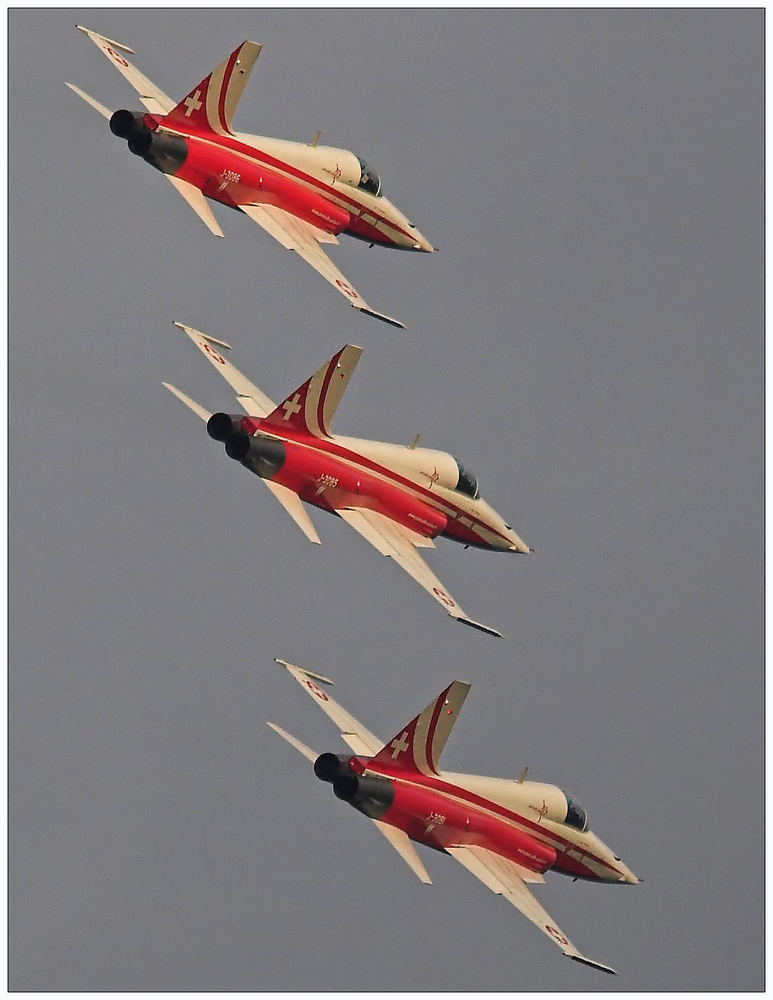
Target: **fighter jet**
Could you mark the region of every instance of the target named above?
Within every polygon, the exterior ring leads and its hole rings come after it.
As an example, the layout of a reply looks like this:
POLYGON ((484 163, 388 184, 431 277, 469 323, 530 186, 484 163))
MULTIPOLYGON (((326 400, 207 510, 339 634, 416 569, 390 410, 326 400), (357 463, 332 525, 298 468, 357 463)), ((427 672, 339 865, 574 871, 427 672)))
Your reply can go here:
POLYGON ((224 357, 230 345, 184 324, 176 323, 236 392, 238 402, 247 415, 219 412, 212 414, 170 383, 163 384, 206 423, 209 436, 225 445, 226 454, 263 480, 311 542, 321 542, 303 502, 341 517, 383 555, 390 556, 443 606, 452 618, 497 637, 502 633, 469 617, 418 554, 417 548, 434 548, 434 539, 441 535, 466 545, 497 551, 526 553, 531 550, 481 495, 476 477, 447 452, 411 446, 333 435, 330 424, 363 349, 347 344, 277 406, 224 357))
POLYGON ((246 40, 178 102, 172 100, 126 59, 133 50, 87 28, 78 25, 137 91, 147 111, 110 110, 75 85, 66 85, 108 120, 113 134, 127 141, 129 150, 164 174, 214 235, 224 236, 206 198, 244 213, 288 249, 295 251, 359 310, 400 328, 404 324, 371 308, 322 249, 320 244, 335 244, 342 233, 376 245, 426 253, 434 252, 433 246, 407 217, 383 195, 381 178, 363 158, 347 150, 319 145, 319 132, 309 144, 236 132, 231 121, 262 45, 246 40))
POLYGON ((325 688, 333 682, 328 678, 280 659, 277 660, 335 723, 351 754, 317 753, 273 722, 267 724, 312 763, 316 777, 332 785, 334 795, 370 819, 423 883, 432 883, 413 842, 417 842, 452 857, 495 893, 517 908, 571 959, 610 974, 616 970, 584 955, 576 948, 536 899, 527 885, 543 883, 547 871, 596 882, 633 885, 640 881, 613 851, 589 830, 587 813, 577 800, 554 785, 526 780, 526 768, 516 780, 440 771, 439 759, 471 685, 454 680, 387 743, 372 734, 333 699, 325 688))

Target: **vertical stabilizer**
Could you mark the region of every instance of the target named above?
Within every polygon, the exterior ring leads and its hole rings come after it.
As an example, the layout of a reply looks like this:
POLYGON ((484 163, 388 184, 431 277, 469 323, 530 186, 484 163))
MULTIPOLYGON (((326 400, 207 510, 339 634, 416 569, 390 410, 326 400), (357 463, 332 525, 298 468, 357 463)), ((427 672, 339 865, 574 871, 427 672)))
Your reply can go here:
POLYGON ((390 742, 385 745, 373 759, 373 763, 382 763, 428 774, 438 774, 438 761, 470 688, 470 684, 455 680, 445 689, 418 715, 406 726, 400 730, 390 742))
POLYGON ((330 423, 362 353, 362 348, 352 345, 347 345, 338 352, 311 377, 286 398, 266 419, 265 423, 279 427, 287 427, 319 437, 330 437, 330 423))
POLYGON ((185 98, 167 115, 166 120, 170 125, 188 124, 223 135, 232 135, 232 118, 262 46, 252 41, 244 41, 234 52, 187 94, 185 98))

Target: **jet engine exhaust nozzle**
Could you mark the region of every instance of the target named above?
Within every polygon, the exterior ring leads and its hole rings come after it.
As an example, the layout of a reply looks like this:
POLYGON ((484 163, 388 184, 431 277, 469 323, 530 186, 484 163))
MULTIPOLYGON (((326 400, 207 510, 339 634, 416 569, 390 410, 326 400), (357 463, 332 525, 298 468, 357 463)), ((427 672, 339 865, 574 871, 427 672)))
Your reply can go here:
POLYGON ((281 441, 275 441, 269 438, 251 436, 243 431, 239 431, 226 440, 225 449, 229 458, 235 458, 262 479, 273 479, 284 464, 286 456, 285 447, 281 441))
POLYGON ((142 114, 121 109, 114 112, 110 119, 109 124, 112 133, 120 138, 128 139, 138 131, 145 128, 142 114))
POLYGON ((109 123, 112 134, 127 140, 130 152, 140 157, 160 171, 167 174, 176 174, 185 162, 188 154, 188 145, 183 137, 160 131, 152 131, 146 123, 144 114, 121 109, 113 113, 109 123))
POLYGON ((237 422, 239 418, 235 418, 223 412, 219 412, 212 415, 207 422, 207 433, 213 439, 220 442, 225 443, 231 435, 237 432, 237 422))
POLYGON ((341 774, 347 770, 344 757, 331 753, 323 753, 314 761, 314 774, 321 780, 332 784, 341 774))
POLYGON ((243 431, 239 431, 228 436, 225 441, 225 449, 228 456, 233 459, 241 461, 247 456, 250 450, 250 437, 243 431))
POLYGON ((333 780, 333 791, 337 798, 348 803, 356 809, 372 819, 378 819, 386 813, 394 802, 395 792, 393 783, 385 778, 366 775, 358 775, 350 770, 346 770, 333 780))

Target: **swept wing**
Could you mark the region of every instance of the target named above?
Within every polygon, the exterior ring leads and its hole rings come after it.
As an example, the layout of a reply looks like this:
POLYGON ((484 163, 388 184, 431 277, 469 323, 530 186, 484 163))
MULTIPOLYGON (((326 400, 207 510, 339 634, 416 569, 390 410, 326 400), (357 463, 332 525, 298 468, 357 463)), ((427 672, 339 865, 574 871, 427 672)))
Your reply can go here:
POLYGON ((501 633, 486 625, 471 619, 444 587, 427 564, 416 551, 417 547, 434 547, 432 541, 372 510, 359 508, 337 510, 338 515, 366 539, 383 555, 390 557, 427 591, 444 609, 454 619, 491 635, 501 637, 501 633))
MULTIPOLYGON (((85 33, 132 85, 140 96, 140 100, 152 114, 163 116, 174 108, 174 102, 128 61, 124 54, 134 54, 131 49, 78 24, 79 29, 85 33)), ((170 174, 163 174, 214 235, 222 238, 224 234, 204 196, 198 188, 191 184, 170 174)), ((109 120, 111 115, 108 109, 74 84, 65 84, 92 107, 109 120)))
MULTIPOLYGON (((231 350, 228 344, 176 321, 175 325, 186 333, 213 365, 237 392, 237 399, 247 414, 255 416, 265 416, 274 409, 274 403, 256 386, 223 357, 222 350, 231 350)), ((290 515, 310 541, 320 545, 320 540, 307 511, 297 494, 279 484, 266 480, 262 480, 270 491, 290 515)), ((212 414, 170 383, 164 382, 164 386, 205 422, 212 414)))
POLYGON ((378 312, 371 308, 322 249, 320 243, 338 243, 336 237, 275 206, 265 205, 240 205, 240 209, 287 249, 294 251, 301 257, 336 289, 347 298, 352 306, 360 311, 399 328, 404 328, 404 324, 394 318, 378 312))
MULTIPOLYGON (((175 322, 236 392, 238 401, 248 415, 266 418, 280 429, 285 424, 320 437, 329 437, 332 418, 363 350, 347 344, 278 406, 223 356, 231 349, 227 343, 182 323, 175 322)), ((438 602, 451 617, 478 630, 501 638, 500 632, 469 617, 417 552, 417 548, 434 548, 433 541, 372 510, 362 508, 338 509, 337 514, 377 549, 381 554, 392 558, 438 602)), ((319 538, 303 503, 294 492, 269 480, 263 480, 267 487, 285 508, 310 540, 319 543, 319 538)), ((176 395, 185 402, 180 391, 164 383, 176 395)))
POLYGON ((526 882, 544 882, 542 876, 532 872, 509 860, 480 847, 473 846, 447 847, 447 852, 492 891, 502 896, 541 930, 571 959, 613 975, 616 971, 608 966, 588 958, 579 951, 563 933, 527 887, 526 882))
MULTIPOLYGON (((277 658, 276 662, 285 667, 288 671, 334 722, 339 729, 341 736, 354 753, 371 756, 377 752, 382 742, 371 733, 323 690, 319 685, 331 686, 333 682, 329 679, 283 660, 277 658)), ((371 820, 378 830, 400 855, 420 880, 426 884, 431 884, 431 880, 412 843, 405 833, 378 820, 371 820)), ((269 722, 270 727, 311 761, 317 758, 307 746, 277 725, 269 722)))
POLYGON ((126 55, 134 55, 133 50, 126 46, 81 25, 77 25, 103 53, 113 65, 129 82, 137 92, 141 102, 152 115, 167 115, 175 106, 175 102, 154 84, 126 59, 126 55))

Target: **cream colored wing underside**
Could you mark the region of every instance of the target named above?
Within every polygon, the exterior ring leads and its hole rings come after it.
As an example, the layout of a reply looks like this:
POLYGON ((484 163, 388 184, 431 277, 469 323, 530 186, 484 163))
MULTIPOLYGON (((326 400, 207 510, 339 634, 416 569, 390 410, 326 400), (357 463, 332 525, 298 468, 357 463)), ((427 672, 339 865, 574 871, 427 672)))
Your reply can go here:
POLYGON ((236 392, 238 401, 247 414, 252 416, 265 417, 276 408, 276 404, 225 358, 223 352, 231 350, 230 346, 224 342, 185 324, 175 321, 174 325, 185 332, 211 364, 236 392))
POLYGON ((113 65, 130 83, 138 93, 140 100, 151 114, 165 115, 175 107, 175 102, 154 84, 126 59, 126 54, 133 54, 133 50, 123 45, 80 25, 77 25, 103 53, 113 65))
POLYGON ((346 297, 352 306, 365 313, 392 325, 403 328, 404 324, 372 309, 323 250, 319 243, 338 243, 337 237, 281 209, 270 205, 240 205, 240 209, 287 249, 294 251, 342 294, 346 297))
POLYGON ((381 749, 383 742, 370 732, 328 694, 320 685, 329 686, 333 683, 330 679, 278 658, 276 662, 285 667, 305 691, 332 720, 339 729, 342 738, 355 754, 373 756, 381 749))
MULTIPOLYGON (((278 663, 286 668, 340 728, 347 729, 341 735, 355 752, 370 755, 373 751, 357 749, 357 746, 376 745, 379 741, 318 687, 317 681, 329 686, 333 681, 277 658, 278 663), (321 698, 323 694, 327 699, 321 698)), ((397 852, 423 884, 433 884, 413 844, 404 832, 383 822, 372 819, 373 824, 397 852)), ((269 726, 309 760, 313 763, 318 755, 294 736, 274 723, 268 722, 269 726)))
POLYGON ((526 881, 545 881, 542 877, 507 859, 479 847, 462 846, 447 848, 447 853, 453 857, 493 892, 502 896, 533 923, 570 958, 608 973, 615 973, 614 969, 590 959, 581 953, 563 933, 527 887, 526 881))
POLYGON ((502 636, 499 632, 470 618, 443 586, 438 578, 415 549, 432 545, 431 540, 417 534, 375 511, 361 509, 337 510, 340 517, 378 549, 381 554, 392 558, 438 602, 450 616, 461 622, 493 635, 502 636))

